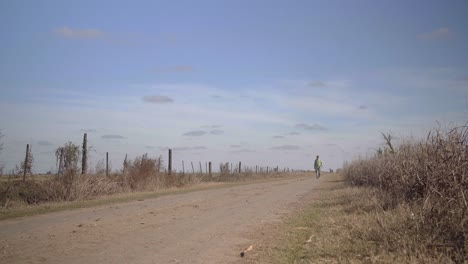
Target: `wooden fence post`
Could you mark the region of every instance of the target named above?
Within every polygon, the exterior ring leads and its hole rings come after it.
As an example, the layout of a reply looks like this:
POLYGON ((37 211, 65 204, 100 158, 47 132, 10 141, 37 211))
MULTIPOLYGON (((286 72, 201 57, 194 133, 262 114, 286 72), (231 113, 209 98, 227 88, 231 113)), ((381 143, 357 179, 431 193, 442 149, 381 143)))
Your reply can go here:
POLYGON ((182 159, 182 170, 184 176, 185 173, 184 162, 182 159))
POLYGON ((123 164, 123 173, 125 174, 127 170, 128 164, 127 155, 126 153, 125 158, 123 164))
POLYGON ((210 179, 212 176, 212 162, 210 162, 212 161, 208 162, 208 172, 210 179))
POLYGON ((63 158, 64 150, 63 148, 60 148, 60 154, 59 163, 59 167, 57 173, 57 177, 59 177, 62 171, 63 162, 63 158))
POLYGON ((241 162, 239 162, 239 167, 238 172, 240 175, 241 171, 241 162))
POLYGON ((199 164, 200 172, 200 174, 204 173, 202 171, 202 165, 200 160, 199 164))
POLYGON ((192 161, 191 163, 192 171, 193 175, 195 173, 194 170, 194 166, 192 161))
POLYGON ((106 176, 109 176, 109 154, 110 153, 106 152, 106 176))
POLYGON ((23 181, 27 180, 26 179, 26 174, 28 169, 29 155, 29 144, 27 144, 26 149, 25 159, 24 163, 23 172, 23 181))
POLYGON ((158 172, 162 172, 162 159, 161 154, 158 159, 158 172))
POLYGON ((84 133, 82 149, 82 174, 86 174, 87 168, 87 133, 84 133))
POLYGON ((172 149, 168 149, 168 174, 171 175, 172 169, 172 149))

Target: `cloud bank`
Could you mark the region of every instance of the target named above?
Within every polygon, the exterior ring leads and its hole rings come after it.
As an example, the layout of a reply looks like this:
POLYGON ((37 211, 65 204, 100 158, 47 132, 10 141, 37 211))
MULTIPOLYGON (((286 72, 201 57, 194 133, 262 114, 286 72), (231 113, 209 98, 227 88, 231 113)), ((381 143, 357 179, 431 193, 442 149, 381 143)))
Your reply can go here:
POLYGON ((52 31, 57 35, 65 38, 86 39, 92 39, 101 38, 105 36, 104 32, 98 29, 82 29, 66 27, 60 27, 62 28, 57 28, 52 31))
POLYGON ((153 96, 144 96, 143 99, 144 102, 156 104, 161 104, 172 103, 174 100, 171 98, 167 96, 157 95, 153 96))

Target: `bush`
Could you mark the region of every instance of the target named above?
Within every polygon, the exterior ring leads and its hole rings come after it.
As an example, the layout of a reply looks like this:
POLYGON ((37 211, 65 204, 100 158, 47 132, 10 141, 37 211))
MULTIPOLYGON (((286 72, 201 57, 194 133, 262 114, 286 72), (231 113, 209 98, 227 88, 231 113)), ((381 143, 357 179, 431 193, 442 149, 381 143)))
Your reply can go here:
POLYGON ((130 187, 130 189, 134 190, 138 190, 147 188, 149 182, 152 187, 158 187, 162 184, 166 184, 164 176, 161 172, 162 161, 160 156, 158 159, 150 158, 147 153, 136 158, 132 161, 128 161, 124 177, 126 185, 130 187))
POLYGON ((403 204, 410 205, 413 217, 411 222, 407 224, 408 229, 416 230, 417 240, 423 242, 429 247, 442 247, 451 252, 456 261, 462 260, 467 252, 465 244, 467 240, 468 220, 468 126, 455 128, 445 133, 435 130, 430 132, 425 140, 418 142, 406 142, 391 151, 380 151, 371 158, 365 160, 361 159, 345 165, 342 173, 351 184, 375 187, 379 202, 384 210, 403 204))

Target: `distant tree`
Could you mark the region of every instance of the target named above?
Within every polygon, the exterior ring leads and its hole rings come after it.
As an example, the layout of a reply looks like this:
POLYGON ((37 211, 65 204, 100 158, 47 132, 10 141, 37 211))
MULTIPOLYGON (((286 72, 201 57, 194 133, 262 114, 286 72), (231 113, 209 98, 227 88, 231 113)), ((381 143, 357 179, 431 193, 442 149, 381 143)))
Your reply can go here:
POLYGON ((97 175, 101 175, 105 174, 106 171, 104 159, 100 159, 96 164, 94 171, 95 174, 97 175))
POLYGON ((229 162, 225 162, 227 163, 220 163, 220 173, 223 175, 228 174, 230 173, 229 166, 229 162))
POLYGON ((127 158, 127 154, 126 153, 125 158, 123 162, 123 164, 122 173, 124 173, 124 175, 127 171, 129 164, 129 162, 127 158))
POLYGON ((393 137, 392 136, 390 133, 386 134, 385 133, 381 133, 384 139, 384 140, 389 152, 392 154, 395 153, 395 152, 392 142, 393 137))
POLYGON ((379 147, 376 151, 377 156, 379 156, 383 155, 383 151, 381 147, 379 147))
POLYGON ((58 148, 55 153, 58 166, 59 166, 59 171, 60 171, 65 174, 69 174, 72 175, 76 174, 79 170, 79 166, 78 165, 80 160, 81 154, 80 146, 72 143, 70 141, 63 146, 58 148), (60 165, 60 160, 62 160, 62 165, 61 163, 60 165), (60 166, 61 165, 61 169, 60 166))

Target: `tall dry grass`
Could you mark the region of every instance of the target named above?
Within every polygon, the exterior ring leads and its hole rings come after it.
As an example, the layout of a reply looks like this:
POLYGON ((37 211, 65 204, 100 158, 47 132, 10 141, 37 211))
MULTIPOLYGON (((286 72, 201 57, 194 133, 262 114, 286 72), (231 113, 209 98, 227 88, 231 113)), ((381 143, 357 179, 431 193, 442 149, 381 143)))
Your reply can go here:
POLYGON ((398 231, 394 231, 394 237, 403 237, 411 234, 412 239, 438 252, 442 251, 452 256, 453 260, 460 263, 466 260, 468 231, 468 126, 461 126, 446 131, 432 130, 423 141, 406 141, 392 151, 388 150, 377 153, 369 159, 361 159, 345 165, 342 173, 352 185, 373 187, 379 204, 383 211, 401 207, 408 208, 409 220, 401 223, 403 228, 398 231))
POLYGON ((29 177, 25 182, 17 177, 13 177, 8 180, 0 181, 0 207, 8 208, 26 204, 30 205, 48 202, 87 200, 102 196, 128 192, 151 191, 174 187, 179 187, 207 182, 231 182, 263 179, 284 176, 277 173, 264 173, 256 174, 250 169, 245 168, 242 173, 223 170, 219 173, 214 173, 210 175, 206 173, 178 173, 174 171, 170 174, 166 173, 163 163, 162 157, 153 157, 145 154, 132 160, 125 160, 124 169, 120 172, 114 172, 107 176, 103 161, 98 163, 93 174, 81 175, 76 162, 64 169, 64 173, 57 177, 51 175, 41 178, 29 177))
POLYGON ((0 207, 8 207, 23 203, 34 204, 45 202, 70 201, 84 200, 106 195, 125 192, 156 190, 162 187, 172 187, 177 181, 171 180, 169 176, 162 172, 161 158, 152 158, 145 154, 130 161, 125 172, 112 174, 107 177, 104 170, 97 170, 97 173, 92 175, 82 175, 76 170, 68 170, 62 175, 39 180, 32 177, 25 181, 15 178, 0 182, 0 207))

